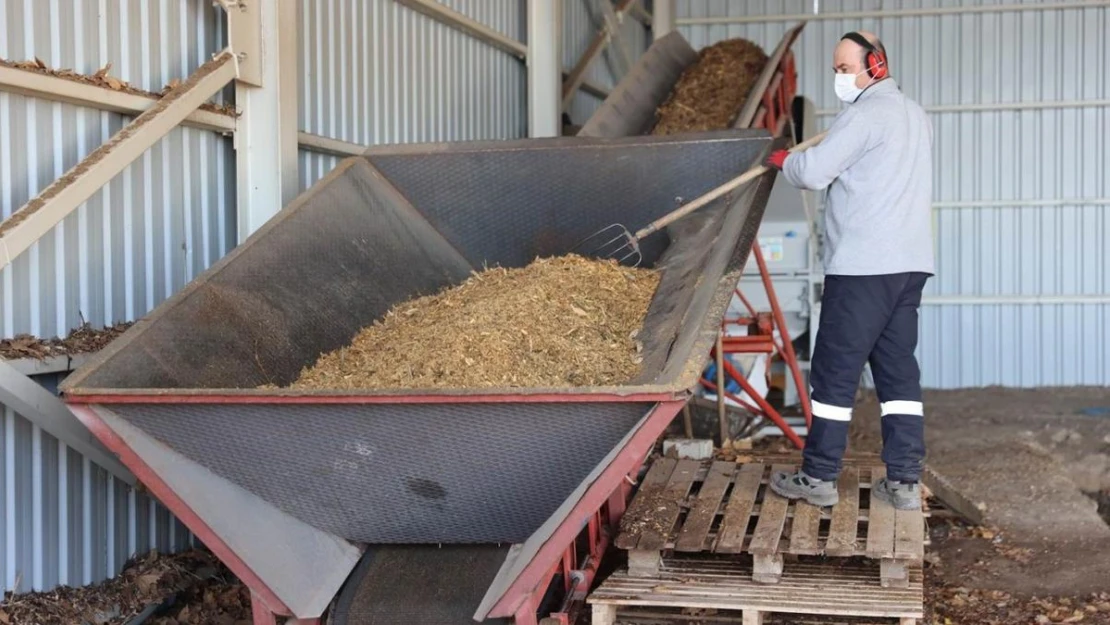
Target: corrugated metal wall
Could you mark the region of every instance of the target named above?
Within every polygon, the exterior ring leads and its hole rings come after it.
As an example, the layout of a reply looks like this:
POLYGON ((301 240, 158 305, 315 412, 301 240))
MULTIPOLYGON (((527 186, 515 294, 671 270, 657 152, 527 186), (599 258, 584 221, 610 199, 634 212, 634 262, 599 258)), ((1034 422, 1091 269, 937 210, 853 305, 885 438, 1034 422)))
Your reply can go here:
MULTIPOLYGON (((165 552, 180 550, 193 542, 192 534, 162 506, 114 477, 11 409, 0 407, 0 445, 3 461, 0 465, 0 509, 0 550, 5 565, 0 570, 0 588, 18 592, 50 589, 58 585, 81 585, 100 581, 117 574, 130 556, 154 549, 165 552)), ((38 376, 37 380, 54 392, 61 376, 38 376)))
MULTIPOLYGON (((300 129, 305 132, 365 145, 417 142, 520 138, 527 136, 527 76, 525 63, 511 55, 390 0, 299 0, 300 36, 300 129), (363 36, 364 31, 381 34, 376 37, 363 36)), ((443 4, 510 37, 526 43, 526 6, 524 0, 442 0, 443 4)), ((601 25, 597 0, 564 0, 563 65, 568 72, 586 49, 601 25)), ((300 154, 301 190, 306 189, 332 169, 341 158, 301 149, 300 154)), ((650 31, 640 22, 626 15, 620 27, 634 61, 650 44, 650 31)), ((575 123, 583 123, 602 102, 598 97, 579 91, 568 112, 575 123)), ((587 81, 609 89, 617 83, 603 54, 589 67, 587 81)))
MULTIPOLYGON (((230 139, 202 130, 178 127, 8 267, 0 271, 0 335, 62 336, 85 320, 98 325, 139 318, 228 251, 234 240, 234 158, 230 139)), ((0 588, 23 591, 99 581, 118 572, 129 556, 152 548, 177 549, 187 545, 192 536, 162 507, 118 481, 20 415, 0 405, 0 481, 3 491, 0 520, 0 588)), ((0 57, 11 60, 39 59, 49 67, 93 73, 111 62, 111 74, 139 88, 158 91, 172 79, 185 77, 224 44, 223 19, 209 0, 0 0, 0 57)), ((6 217, 131 120, 126 116, 0 92, 0 214, 6 217)), ((53 389, 57 379, 40 380, 53 389)))
MULTIPOLYGON (((300 34, 300 130, 313 134, 365 145, 434 141, 519 138, 527 135, 526 68, 520 59, 390 0, 299 0, 300 34)), ((442 3, 516 40, 526 40, 525 6, 523 0, 447 0, 442 3)), ((300 150, 301 189, 305 189, 337 165, 338 157, 300 150)))
MULTIPOLYGON (((817 126, 825 128, 840 105, 832 89, 831 52, 842 33, 860 28, 877 31, 887 47, 894 76, 908 94, 930 110, 935 133, 934 223, 938 267, 922 311, 920 356, 925 386, 946 388, 988 385, 1035 386, 1110 383, 1110 192, 1110 106, 1110 8, 1081 9, 810 21, 795 47, 800 69, 800 92, 826 111, 817 126), (1030 110, 997 110, 996 103, 1086 101, 1084 105, 1030 110), (951 110, 952 106, 985 105, 979 110, 951 110), (1050 296, 1057 303, 1035 303, 1036 296, 1050 296), (996 301, 1009 296, 1024 298, 1021 303, 996 301), (1021 205, 1044 200, 1047 205, 1021 205)), ((678 16, 683 17, 808 13, 814 9, 813 0, 768 3, 761 0, 678 0, 678 16)), ((730 37, 746 37, 770 49, 794 21, 771 21, 763 23, 720 25, 683 25, 679 28, 696 48, 730 37)), ((899 2, 819 1, 821 13, 999 4, 995 2, 923 1, 899 2)))
MULTIPOLYGON (((140 317, 229 250, 234 238, 234 157, 229 139, 207 131, 178 127, 0 273, 0 336, 28 333, 46 337, 65 334, 83 320, 103 325, 140 317)), ((49 67, 93 73, 111 62, 111 74, 142 89, 160 91, 170 80, 184 78, 223 45, 222 21, 209 0, 0 0, 0 57, 15 60, 40 59, 49 67)), ((0 215, 8 216, 122 127, 130 117, 0 92, 0 215)))
MULTIPOLYGON (((603 25, 597 0, 564 0, 564 25, 562 46, 563 62, 566 72, 574 67, 603 25)), ((620 26, 621 34, 635 62, 651 43, 651 32, 641 22, 626 15, 620 26)), ((592 63, 586 73, 586 80, 603 88, 612 89, 622 76, 614 76, 614 66, 609 63, 608 55, 618 53, 611 47, 592 63)), ((602 100, 596 96, 579 90, 567 111, 575 124, 584 124, 600 105, 602 100)))

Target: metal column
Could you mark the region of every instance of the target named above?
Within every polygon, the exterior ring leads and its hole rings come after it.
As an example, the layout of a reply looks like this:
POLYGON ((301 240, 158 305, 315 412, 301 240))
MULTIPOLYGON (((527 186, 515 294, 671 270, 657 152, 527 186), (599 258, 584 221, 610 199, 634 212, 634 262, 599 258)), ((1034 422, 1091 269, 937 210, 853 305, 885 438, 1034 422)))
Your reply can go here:
POLYGON ((527 5, 528 37, 528 116, 530 137, 554 137, 561 135, 561 103, 562 73, 561 68, 562 0, 529 0, 527 5))
POLYGON ((241 113, 235 138, 238 191, 238 242, 242 242, 296 196, 298 188, 297 28, 295 3, 243 3, 224 0, 229 19, 232 42, 244 66, 256 70, 245 74, 236 84, 236 100, 241 113))
POLYGON ((655 0, 652 13, 652 32, 654 40, 658 40, 675 29, 675 15, 676 11, 675 0, 655 0))

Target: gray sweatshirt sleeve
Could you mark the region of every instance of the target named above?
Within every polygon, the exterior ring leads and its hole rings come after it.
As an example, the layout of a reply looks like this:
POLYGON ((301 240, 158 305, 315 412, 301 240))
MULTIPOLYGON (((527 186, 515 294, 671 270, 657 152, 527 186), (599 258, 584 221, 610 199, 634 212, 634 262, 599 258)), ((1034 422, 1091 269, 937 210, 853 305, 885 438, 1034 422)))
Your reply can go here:
POLYGON ((867 151, 870 135, 870 126, 855 109, 849 108, 839 115, 830 128, 827 136, 821 143, 804 151, 790 154, 786 160, 782 171, 787 180, 794 186, 812 190, 820 190, 826 187, 844 171, 855 162, 867 151))

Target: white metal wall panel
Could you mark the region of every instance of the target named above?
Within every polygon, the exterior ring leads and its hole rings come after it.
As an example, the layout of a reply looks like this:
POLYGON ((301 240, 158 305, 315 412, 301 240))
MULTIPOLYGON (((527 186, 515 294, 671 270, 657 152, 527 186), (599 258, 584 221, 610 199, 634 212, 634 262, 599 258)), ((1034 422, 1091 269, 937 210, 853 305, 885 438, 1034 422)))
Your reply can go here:
MULTIPOLYGON (((139 318, 228 251, 234 239, 234 158, 230 139, 206 131, 177 128, 0 273, 0 335, 62 336, 83 321, 106 324, 139 318)), ((58 584, 77 585, 99 581, 119 571, 129 556, 155 548, 166 550, 183 548, 191 539, 186 529, 163 508, 108 476, 106 472, 12 410, 0 406, 0 482, 3 492, 0 522, 1 586, 6 590, 46 590, 58 584)), ((158 92, 171 80, 184 78, 224 44, 222 14, 207 0, 0 0, 0 57, 12 60, 40 59, 49 67, 92 73, 111 62, 110 74, 141 88, 158 92)), ((0 214, 5 218, 120 129, 129 117, 0 92, 0 214)))
MULTIPOLYGON (((107 472, 12 410, 0 405, 0 493, 0 551, 4 563, 0 573, 0 588, 14 592, 43 591, 59 585, 76 586, 99 582, 118 573, 129 557, 155 549, 169 553, 189 546, 194 539, 188 530, 160 504, 113 478, 107 472)), ((61 378, 45 375, 38 380, 53 391, 61 378)))
MULTIPOLYGON (((173 131, 0 273, 0 336, 28 333, 47 337, 65 334, 84 320, 101 325, 139 318, 226 252, 234 239, 234 159, 230 140, 208 131, 180 128, 173 131)), ((206 0, 0 0, 0 57, 15 60, 41 59, 47 66, 91 73, 111 62, 111 74, 141 88, 158 91, 171 80, 184 78, 218 49, 224 37, 218 11, 206 0)), ((0 212, 5 218, 130 121, 129 117, 0 92, 0 212)))
MULTIPOLYGON (((602 25, 598 0, 564 0, 564 22, 562 48, 564 69, 569 72, 587 49, 602 25)), ((651 32, 644 24, 631 16, 625 15, 620 26, 621 34, 635 62, 651 43, 651 32)), ((601 87, 611 89, 619 82, 620 76, 614 77, 613 67, 609 62, 608 55, 617 53, 616 49, 610 49, 598 56, 586 72, 586 80, 601 87)), ((579 89, 567 112, 575 124, 583 124, 600 107, 602 99, 579 89)))
MULTIPOLYGON (((517 138, 527 136, 526 71, 523 62, 514 56, 390 0, 299 0, 300 42, 300 129, 305 132, 366 145, 418 142, 517 138)), ((524 3, 520 0, 448 0, 443 4, 519 41, 525 38, 524 3)), ((301 189, 309 187, 336 165, 340 159, 303 150, 300 154, 301 189)))
MULTIPOLYGON (((935 133, 934 235, 937 253, 937 274, 927 288, 928 303, 922 308, 920 358, 926 387, 949 388, 989 385, 1036 386, 1110 383, 1110 207, 1110 109, 1105 102, 1110 99, 1110 8, 969 13, 961 15, 816 20, 809 23, 795 47, 799 68, 799 92, 825 111, 818 126, 825 128, 840 105, 832 89, 831 52, 841 34, 853 29, 872 29, 882 37, 890 55, 893 74, 907 93, 930 111, 935 133), (1031 110, 999 110, 994 104, 1072 101, 1072 105, 1031 110), (978 105, 985 110, 951 110, 952 106, 978 105)), ((812 0, 766 3, 761 0, 678 0, 679 17, 805 13, 813 10, 812 0)), ((746 37, 770 49, 794 22, 770 21, 762 23, 719 25, 681 25, 682 32, 696 48, 730 37, 746 37)), ((821 13, 1000 4, 996 2, 922 1, 904 2, 820 1, 821 13)))

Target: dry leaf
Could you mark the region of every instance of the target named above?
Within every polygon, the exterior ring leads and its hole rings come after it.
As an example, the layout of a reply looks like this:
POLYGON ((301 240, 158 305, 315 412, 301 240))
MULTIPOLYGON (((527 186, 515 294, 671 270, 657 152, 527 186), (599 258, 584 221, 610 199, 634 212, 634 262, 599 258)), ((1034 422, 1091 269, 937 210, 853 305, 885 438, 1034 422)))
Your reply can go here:
POLYGON ((38 57, 36 56, 34 59, 36 65, 41 69, 47 69, 47 65, 38 57))
POLYGON ((107 77, 106 81, 110 88, 118 91, 123 89, 124 83, 121 81, 112 77, 107 77))
POLYGON ((175 78, 170 81, 167 86, 171 89, 175 88, 181 84, 180 78, 179 80, 175 78))
POLYGON ((161 578, 161 575, 154 573, 148 573, 137 577, 136 582, 143 593, 148 592, 157 585, 161 578))
POLYGON ((0 623, 4 623, 6 625, 10 624, 11 622, 10 618, 6 612, 0 609, 0 623))
POLYGON ((99 69, 94 75, 97 79, 102 79, 107 76, 112 66, 112 62, 108 62, 105 66, 99 69))

